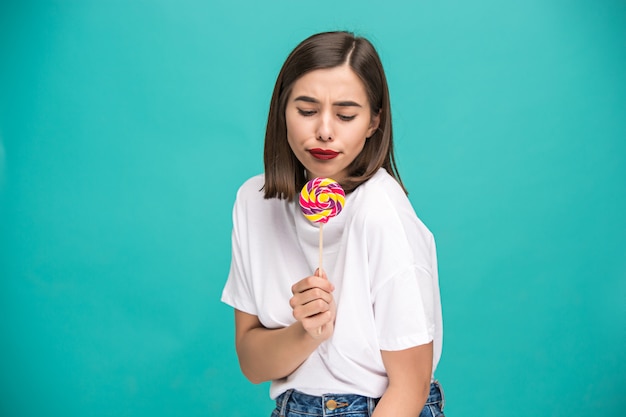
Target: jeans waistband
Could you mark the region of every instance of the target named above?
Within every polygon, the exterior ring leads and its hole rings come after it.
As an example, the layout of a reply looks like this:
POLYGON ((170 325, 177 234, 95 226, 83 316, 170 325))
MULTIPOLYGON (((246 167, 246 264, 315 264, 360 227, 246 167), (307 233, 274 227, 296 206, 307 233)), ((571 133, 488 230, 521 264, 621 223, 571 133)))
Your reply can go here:
POLYGON ((280 415, 286 415, 287 410, 298 413, 323 416, 340 416, 344 414, 352 414, 362 412, 371 414, 379 400, 377 399, 354 394, 325 394, 321 396, 313 396, 291 389, 279 396, 276 400, 277 408, 281 411, 280 415))
MULTIPOLYGON (((281 416, 286 415, 287 410, 298 413, 322 416, 340 416, 344 414, 350 414, 362 412, 371 414, 380 398, 374 398, 353 394, 325 394, 321 396, 313 396, 291 389, 279 395, 276 399, 276 404, 281 416)), ((433 381, 430 386, 430 391, 425 406, 432 405, 438 405, 443 409, 444 402, 443 391, 437 381, 433 381)))

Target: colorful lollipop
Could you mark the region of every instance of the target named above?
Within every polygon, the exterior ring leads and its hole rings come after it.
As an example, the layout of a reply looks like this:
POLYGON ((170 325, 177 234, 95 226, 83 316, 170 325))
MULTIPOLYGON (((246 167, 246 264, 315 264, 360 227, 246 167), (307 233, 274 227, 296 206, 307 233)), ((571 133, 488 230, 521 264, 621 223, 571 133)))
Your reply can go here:
POLYGON ((319 242, 319 273, 321 277, 322 271, 323 235, 323 224, 327 223, 329 219, 339 214, 343 208, 345 201, 345 193, 341 186, 335 181, 329 178, 315 178, 305 184, 301 191, 299 200, 302 211, 305 217, 312 222, 320 223, 319 242))
POLYGON ((339 214, 345 203, 345 193, 341 186, 335 181, 329 178, 315 178, 305 184, 301 191, 299 200, 304 216, 312 222, 327 223, 329 219, 339 214))

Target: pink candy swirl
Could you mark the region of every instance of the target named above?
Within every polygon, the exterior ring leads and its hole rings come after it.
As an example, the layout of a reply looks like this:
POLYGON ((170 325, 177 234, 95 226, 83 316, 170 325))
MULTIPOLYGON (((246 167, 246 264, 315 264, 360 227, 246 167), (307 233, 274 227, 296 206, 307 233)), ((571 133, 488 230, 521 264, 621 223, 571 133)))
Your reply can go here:
POLYGON ((315 178, 305 184, 300 193, 299 202, 304 215, 309 221, 316 222, 327 223, 329 219, 339 214, 345 204, 345 193, 341 186, 335 181, 329 178, 315 178))

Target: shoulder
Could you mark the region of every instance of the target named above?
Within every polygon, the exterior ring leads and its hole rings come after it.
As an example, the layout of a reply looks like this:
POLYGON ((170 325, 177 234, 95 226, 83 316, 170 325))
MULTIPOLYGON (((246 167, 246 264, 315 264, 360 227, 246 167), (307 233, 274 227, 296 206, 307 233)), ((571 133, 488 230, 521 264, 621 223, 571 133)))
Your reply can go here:
POLYGON ((253 222, 267 221, 269 217, 284 216, 288 207, 288 201, 275 198, 266 199, 264 193, 264 175, 260 174, 246 180, 239 188, 237 192, 233 210, 235 219, 247 222, 253 222))
POLYGON ((417 233, 427 238, 432 237, 431 233, 418 217, 413 206, 400 184, 385 170, 381 168, 372 178, 360 186, 355 204, 359 205, 359 214, 369 226, 378 225, 383 231, 389 229, 391 225, 395 224, 399 226, 406 232, 417 233))
POLYGON ((361 185, 357 189, 355 198, 356 202, 359 206, 359 210, 362 214, 374 217, 379 217, 385 219, 390 215, 394 215, 399 210, 409 210, 409 212, 414 212, 412 207, 407 197, 399 183, 385 170, 382 167, 373 177, 361 185))
POLYGON ((263 192, 264 178, 263 173, 250 178, 247 180, 238 188, 233 208, 233 215, 235 224, 249 217, 251 213, 258 211, 263 205, 263 192))
POLYGON ((402 200, 406 199, 406 195, 400 185, 384 168, 380 168, 375 175, 358 188, 362 187, 366 194, 371 195, 386 195, 390 198, 402 200))
POLYGON ((263 198, 264 174, 260 174, 250 178, 243 183, 239 188, 237 192, 237 200, 244 199, 254 198, 259 196, 263 198))
POLYGON ((234 203, 235 210, 240 210, 251 206, 256 207, 263 205, 264 197, 263 187, 264 187, 264 174, 260 174, 247 179, 238 189, 236 194, 235 205, 234 203))

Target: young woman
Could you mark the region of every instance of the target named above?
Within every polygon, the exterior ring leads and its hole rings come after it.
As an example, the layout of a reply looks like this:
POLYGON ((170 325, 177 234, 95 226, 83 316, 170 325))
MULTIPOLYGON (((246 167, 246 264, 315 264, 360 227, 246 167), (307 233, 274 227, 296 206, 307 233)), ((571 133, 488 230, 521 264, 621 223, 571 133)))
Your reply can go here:
POLYGON ((271 101, 265 139, 265 173, 250 179, 239 189, 233 212, 232 263, 222 300, 235 308, 236 347, 242 372, 252 383, 271 381, 270 393, 277 405, 272 416, 335 415, 390 417, 442 416, 443 398, 434 374, 441 353, 442 323, 434 238, 415 214, 395 166, 388 87, 380 58, 370 42, 345 31, 315 34, 294 49, 280 70, 271 101), (333 178, 346 190, 345 208, 324 226, 324 271, 317 271, 319 226, 305 219, 296 198, 305 182, 316 177, 333 178))

